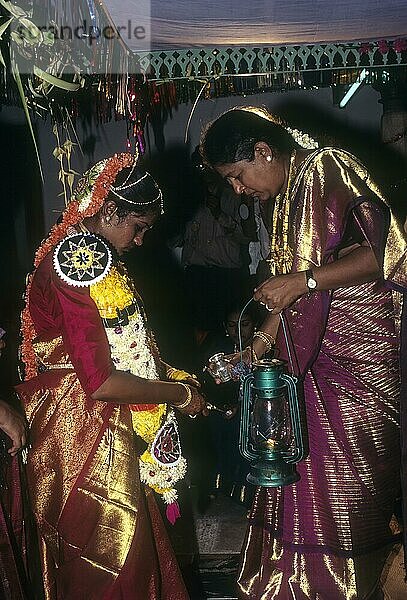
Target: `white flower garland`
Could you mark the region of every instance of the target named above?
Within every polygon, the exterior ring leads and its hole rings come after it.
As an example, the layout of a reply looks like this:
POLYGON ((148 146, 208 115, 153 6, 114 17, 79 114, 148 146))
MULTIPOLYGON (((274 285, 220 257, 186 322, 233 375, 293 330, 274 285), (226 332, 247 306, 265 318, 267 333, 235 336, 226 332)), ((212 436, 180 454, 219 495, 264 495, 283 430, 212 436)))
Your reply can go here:
MULTIPOLYGON (((155 380, 159 379, 154 357, 150 348, 149 338, 141 311, 137 309, 135 313, 129 317, 128 325, 120 325, 114 328, 105 328, 110 347, 112 360, 118 369, 125 371, 146 379, 155 380)), ((159 493, 166 504, 171 504, 177 500, 178 496, 177 490, 173 486, 186 475, 187 461, 181 454, 173 463, 165 464, 156 459, 153 453, 153 448, 160 435, 169 425, 173 426, 178 437, 178 431, 176 418, 172 408, 165 417, 165 406, 158 404, 158 413, 153 418, 161 420, 161 424, 154 433, 154 439, 146 439, 148 448, 139 459, 141 481, 159 493)), ((143 411, 133 413, 136 419, 143 411)))
POLYGON ((314 139, 307 133, 305 133, 300 130, 296 129, 291 129, 290 127, 286 127, 287 132, 292 136, 298 145, 304 148, 309 149, 317 149, 319 146, 318 142, 314 139))

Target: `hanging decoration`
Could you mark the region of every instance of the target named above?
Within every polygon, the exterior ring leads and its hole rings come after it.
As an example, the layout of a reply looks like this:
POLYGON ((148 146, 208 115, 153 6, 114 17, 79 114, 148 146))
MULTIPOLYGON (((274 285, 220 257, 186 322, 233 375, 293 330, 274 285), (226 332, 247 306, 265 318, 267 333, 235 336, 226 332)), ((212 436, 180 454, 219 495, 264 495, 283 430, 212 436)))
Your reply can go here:
POLYGON ((82 118, 97 124, 124 119, 127 124, 126 150, 144 153, 146 144, 144 132, 149 120, 158 131, 163 122, 180 103, 192 103, 194 107, 203 99, 325 87, 356 82, 362 69, 368 71, 364 82, 375 85, 407 80, 407 38, 383 39, 372 41, 291 46, 196 48, 151 52, 131 53, 120 39, 108 39, 103 36, 90 40, 92 32, 109 26, 114 33, 115 27, 100 1, 86 0, 70 3, 55 4, 54 0, 17 0, 30 3, 30 11, 6 0, 0 0, 0 4, 7 14, 0 26, 0 87, 2 91, 0 104, 21 104, 25 112, 41 169, 39 154, 35 139, 32 119, 51 117, 56 141, 54 156, 60 163, 59 176, 65 201, 69 201, 76 173, 71 168, 72 153, 80 148, 75 132, 75 121, 82 118), (69 45, 58 35, 62 23, 72 26, 81 21, 91 24, 82 44, 69 45), (48 15, 49 29, 40 29, 35 22, 35 11, 40 9, 48 15))

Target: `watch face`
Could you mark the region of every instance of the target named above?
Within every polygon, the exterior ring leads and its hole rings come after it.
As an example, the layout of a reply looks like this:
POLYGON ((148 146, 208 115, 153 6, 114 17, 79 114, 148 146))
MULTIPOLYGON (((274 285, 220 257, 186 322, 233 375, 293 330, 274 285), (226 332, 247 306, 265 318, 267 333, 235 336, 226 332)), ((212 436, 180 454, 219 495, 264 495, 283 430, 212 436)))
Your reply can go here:
POLYGON ((310 289, 315 289, 317 286, 317 281, 311 277, 307 279, 307 287, 310 289))

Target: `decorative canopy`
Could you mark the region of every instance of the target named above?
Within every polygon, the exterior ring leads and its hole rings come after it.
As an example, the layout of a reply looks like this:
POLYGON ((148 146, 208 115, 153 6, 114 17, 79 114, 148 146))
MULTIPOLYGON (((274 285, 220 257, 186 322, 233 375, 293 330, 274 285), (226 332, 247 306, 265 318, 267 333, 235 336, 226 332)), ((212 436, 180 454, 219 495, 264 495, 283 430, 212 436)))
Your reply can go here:
POLYGON ((0 0, 4 16, 0 23, 0 63, 9 66, 0 70, 0 104, 21 103, 25 111, 39 160, 30 114, 52 116, 57 143, 54 153, 61 166, 60 175, 66 198, 76 176, 69 163, 74 143, 69 134, 76 116, 91 113, 98 123, 123 117, 127 122, 127 149, 137 146, 142 153, 145 146, 144 131, 147 120, 158 124, 179 103, 193 101, 195 106, 199 99, 274 91, 367 83, 379 86, 407 81, 407 0, 291 0, 140 0, 0 0), (57 128, 63 126, 64 138, 57 128), (19 5, 28 2, 29 9, 19 5))
POLYGON ((334 3, 327 0, 298 0, 294 3, 283 0, 215 0, 174 0, 170 2, 159 0, 104 0, 104 4, 115 26, 121 30, 123 40, 133 54, 132 69, 146 74, 149 79, 168 79, 228 75, 292 73, 302 71, 316 71, 338 69, 355 69, 368 67, 406 64, 407 38, 407 0, 370 0, 338 0, 334 3), (133 30, 142 23, 146 25, 146 37, 139 41, 133 30))
MULTIPOLYGON (((127 25, 129 18, 135 24, 139 18, 140 8, 145 1, 144 13, 150 4, 151 20, 151 50, 159 50, 216 46, 238 46, 311 44, 329 42, 368 41, 407 36, 407 0, 301 0, 204 0, 153 0, 149 3, 145 0, 103 0, 115 25, 127 25)), ((124 41, 130 49, 136 52, 140 49, 135 36, 124 41)))

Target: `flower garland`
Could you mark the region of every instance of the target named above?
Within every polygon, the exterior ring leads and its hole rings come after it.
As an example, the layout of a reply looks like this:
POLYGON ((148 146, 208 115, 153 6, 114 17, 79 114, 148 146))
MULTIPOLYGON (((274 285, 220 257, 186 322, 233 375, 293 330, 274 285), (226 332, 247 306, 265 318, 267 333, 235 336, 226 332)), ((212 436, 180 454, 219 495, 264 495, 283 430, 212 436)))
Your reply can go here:
MULTIPOLYGON (((139 303, 139 297, 126 271, 121 267, 113 267, 104 279, 90 287, 90 294, 103 318, 117 317, 117 313, 132 305, 136 306, 135 312, 128 317, 127 323, 105 328, 114 365, 122 371, 129 372, 145 379, 154 380, 159 379, 157 364, 157 352, 155 340, 146 327, 144 313, 139 303)), ((182 455, 176 419, 171 408, 168 412, 166 404, 153 405, 145 404, 131 405, 133 430, 149 445, 139 459, 141 481, 160 494, 167 505, 167 518, 173 523, 179 514, 179 508, 177 502, 178 494, 174 485, 185 476, 188 464, 182 455)))
POLYGON ((319 146, 318 142, 309 135, 309 134, 297 129, 292 129, 287 126, 285 128, 289 134, 290 134, 298 145, 306 149, 317 149, 319 146))
POLYGON ((286 123, 279 117, 271 113, 266 109, 262 107, 250 106, 240 106, 230 110, 241 110, 250 112, 283 128, 291 135, 296 143, 300 146, 307 149, 317 149, 319 146, 318 142, 308 134, 298 129, 293 129, 286 125, 286 123))
POLYGON ((134 299, 134 293, 127 274, 120 272, 117 266, 112 266, 107 276, 103 279, 90 287, 90 294, 96 305, 102 318, 110 319, 117 317, 117 309, 122 310, 131 305, 134 299))

